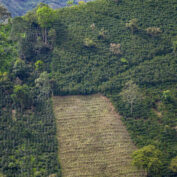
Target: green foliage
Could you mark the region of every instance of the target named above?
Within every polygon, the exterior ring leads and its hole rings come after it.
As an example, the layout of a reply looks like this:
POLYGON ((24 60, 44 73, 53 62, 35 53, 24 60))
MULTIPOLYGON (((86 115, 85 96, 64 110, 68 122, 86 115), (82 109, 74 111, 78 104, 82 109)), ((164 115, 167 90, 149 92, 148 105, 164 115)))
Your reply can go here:
MULTIPOLYGON (((45 104, 50 108, 51 104, 47 103, 53 90, 55 95, 78 94, 88 94, 101 92, 110 98, 118 111, 122 114, 124 122, 135 144, 140 148, 149 144, 153 144, 162 151, 163 160, 162 177, 170 177, 174 175, 169 169, 172 158, 176 157, 177 153, 177 145, 176 132, 177 120, 176 115, 177 111, 176 72, 177 65, 175 41, 176 31, 177 26, 176 21, 176 0, 164 1, 143 1, 137 0, 133 1, 127 0, 122 1, 116 5, 114 1, 102 0, 98 0, 81 6, 59 9, 54 11, 44 4, 40 5, 35 9, 23 17, 19 17, 12 20, 12 26, 9 24, 1 26, 0 39, 0 68, 1 74, 0 93, 1 123, 3 136, 6 141, 2 142, 0 159, 2 159, 0 167, 3 173, 10 177, 15 174, 20 177, 22 176, 32 176, 40 174, 47 176, 54 173, 58 173, 57 152, 55 139, 55 122, 51 111, 45 108, 45 104), (15 84, 21 87, 26 84, 28 86, 32 100, 32 105, 28 106, 19 113, 23 99, 14 106, 11 97, 13 90, 15 84), (139 91, 135 93, 141 93, 144 97, 133 105, 132 115, 131 112, 131 104, 126 102, 120 94, 127 89, 124 87, 128 80, 133 80, 139 91), (150 37, 145 30, 150 27, 158 27, 162 33, 156 37, 150 37), (36 72, 36 61, 43 61, 42 71, 36 72), (6 156, 6 149, 15 156, 15 160, 6 156), (43 134, 44 127, 48 125, 49 118, 51 121, 50 128, 43 134), (4 128, 4 122, 8 122, 12 128, 5 129, 4 128), (28 140, 32 135, 43 138, 32 140, 28 140), (17 109, 17 115, 11 114, 13 108, 17 109), (21 133, 17 137, 13 137, 13 134, 17 134, 19 128, 21 133), (35 156, 36 160, 31 160, 31 153, 35 156), (13 151, 14 147, 19 151, 18 153, 13 151), (22 157, 18 154, 22 148, 22 157), (53 144, 51 148, 45 144, 53 144), (3 75, 7 72, 8 79, 3 75), (9 130, 10 129, 10 138, 8 138, 9 130), (20 84, 16 81, 20 78, 20 84), (23 169, 31 169, 27 172, 23 169), (165 91, 170 90, 167 95, 165 91), (20 55, 17 57, 17 50, 20 55), (49 85, 52 84, 52 91, 49 85), (53 15, 58 18, 53 19, 53 15), (50 131, 52 126, 54 131, 50 131), (19 171, 23 171, 21 176, 19 171), (52 135, 50 139, 48 135, 52 135), (9 38, 11 31, 11 38, 9 38)), ((160 164, 158 160, 153 158, 149 166, 155 163, 160 164)), ((149 176, 153 176, 156 170, 152 168, 149 172, 149 176)))
POLYGON ((131 19, 127 24, 126 22, 126 27, 131 29, 132 33, 136 32, 138 29, 138 23, 137 25, 138 20, 135 18, 136 19, 131 19))
POLYGON ((177 52, 177 37, 174 37, 172 40, 173 50, 176 55, 177 52))
POLYGON ((84 46, 88 47, 89 48, 96 47, 96 44, 93 40, 89 38, 85 38, 84 41, 84 46))
POLYGON ((177 156, 175 157, 171 160, 170 167, 169 167, 173 172, 177 172, 177 156))
POLYGON ((24 63, 26 62, 20 59, 17 59, 14 64, 13 69, 13 71, 16 77, 19 77, 21 79, 25 79, 28 75, 28 69, 26 64, 24 63))
POLYGON ((35 85, 38 91, 37 100, 39 102, 45 102, 43 101, 49 99, 51 91, 50 83, 48 74, 46 73, 48 72, 44 72, 40 74, 39 79, 38 77, 35 81, 35 85))
POLYGON ((6 24, 8 25, 0 25, 0 71, 3 72, 8 72, 11 66, 11 65, 16 58, 17 56, 17 51, 15 47, 13 42, 10 40, 9 39, 10 32, 11 28, 10 24, 6 24))
POLYGON ((78 5, 85 5, 85 1, 80 1, 79 0, 78 5))
POLYGON ((51 10, 53 9, 49 7, 45 5, 45 6, 40 7, 39 5, 39 9, 38 7, 36 14, 37 12, 37 17, 39 25, 43 28, 47 28, 51 27, 53 22, 54 22, 55 18, 55 14, 53 10, 51 10))
POLYGON ((147 145, 149 146, 144 146, 144 147, 134 152, 132 156, 133 160, 132 163, 139 168, 144 169, 150 174, 153 174, 154 177, 157 176, 161 177, 159 176, 163 175, 161 173, 161 171, 163 164, 161 160, 162 156, 162 152, 160 150, 156 149, 156 147, 152 145, 147 145))
POLYGON ((121 62, 127 64, 128 64, 128 62, 125 58, 121 58, 121 62))
POLYGON ((12 98, 14 102, 14 103, 17 107, 19 105, 21 109, 23 109, 30 106, 31 102, 30 97, 30 92, 29 87, 25 84, 23 85, 16 85, 13 90, 12 98))
POLYGON ((4 81, 8 80, 8 73, 6 72, 0 72, 0 81, 4 81))
POLYGON ((74 4, 74 0, 68 0, 67 3, 68 6, 70 6, 74 4))
POLYGON ((37 60, 35 63, 35 69, 38 71, 43 71, 44 67, 44 62, 40 60, 37 60))

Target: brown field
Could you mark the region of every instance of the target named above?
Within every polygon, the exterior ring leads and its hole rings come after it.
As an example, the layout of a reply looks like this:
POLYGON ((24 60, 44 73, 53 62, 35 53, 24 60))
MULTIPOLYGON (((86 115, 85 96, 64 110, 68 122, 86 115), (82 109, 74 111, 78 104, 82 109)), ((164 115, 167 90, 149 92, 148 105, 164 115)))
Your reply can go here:
POLYGON ((59 146, 59 160, 61 164, 63 177, 142 177, 146 176, 144 172, 137 169, 131 165, 131 154, 136 148, 132 142, 126 129, 121 120, 119 115, 115 112, 113 107, 109 100, 105 97, 101 95, 97 94, 96 95, 86 96, 72 96, 54 97, 53 102, 54 110, 57 123, 57 131, 59 146))

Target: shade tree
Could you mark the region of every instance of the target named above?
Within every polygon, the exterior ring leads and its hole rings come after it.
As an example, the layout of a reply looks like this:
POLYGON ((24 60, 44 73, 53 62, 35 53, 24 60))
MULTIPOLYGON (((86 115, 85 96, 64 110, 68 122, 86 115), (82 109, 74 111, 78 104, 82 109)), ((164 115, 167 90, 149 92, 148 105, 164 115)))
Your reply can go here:
POLYGON ((130 105, 130 110, 132 116, 133 112, 134 105, 141 101, 143 97, 137 85, 131 80, 130 80, 126 82, 124 87, 121 92, 120 95, 124 103, 126 103, 130 105))
POLYGON ((162 159, 162 152, 153 145, 147 145, 140 149, 135 151, 132 155, 133 161, 132 160, 133 165, 137 166, 139 169, 143 169, 147 171, 148 174, 152 173, 154 177, 161 177, 162 174, 161 173, 162 171, 161 170, 163 166, 162 159))
POLYGON ((36 12, 37 16, 37 18, 38 22, 42 29, 43 39, 44 43, 47 44, 48 40, 48 31, 52 26, 52 25, 55 20, 55 11, 53 9, 46 5, 41 6, 43 7, 39 6, 36 12))
POLYGON ((177 173, 177 156, 172 159, 169 167, 170 169, 171 170, 176 173, 177 173))

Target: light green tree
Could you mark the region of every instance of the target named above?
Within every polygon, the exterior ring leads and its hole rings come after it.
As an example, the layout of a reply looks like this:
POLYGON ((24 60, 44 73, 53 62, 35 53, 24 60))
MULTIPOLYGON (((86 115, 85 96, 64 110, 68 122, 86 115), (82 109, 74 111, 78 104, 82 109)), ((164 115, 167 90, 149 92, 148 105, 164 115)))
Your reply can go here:
POLYGON ((39 92, 37 96, 37 100, 40 102, 48 99, 50 95, 51 91, 50 80, 49 81, 49 76, 47 72, 42 72, 39 77, 39 79, 38 77, 35 81, 35 85, 37 89, 39 92))
POLYGON ((54 10, 48 6, 46 5, 41 6, 43 7, 39 6, 36 12, 37 16, 37 18, 38 22, 42 29, 43 39, 45 43, 46 45, 47 43, 48 28, 49 29, 51 28, 53 23, 55 20, 55 16, 56 14, 54 10))
POLYGON ((144 147, 134 152, 132 156, 133 160, 133 162, 132 160, 133 165, 137 166, 138 168, 146 170, 147 172, 155 177, 161 177, 161 170, 163 165, 161 160, 162 154, 163 153, 159 150, 153 145, 147 145, 149 146, 144 146, 144 147))
POLYGON ((172 171, 176 173, 177 171, 177 156, 175 157, 171 160, 170 167, 169 167, 172 171))
POLYGON ((13 94, 11 96, 15 104, 15 105, 19 105, 22 111, 25 107, 29 106, 30 102, 31 104, 31 100, 29 96, 30 95, 30 91, 29 87, 25 84, 23 85, 16 85, 13 90, 13 94))
POLYGON ((96 43, 90 38, 85 38, 84 41, 84 46, 89 48, 93 48, 96 47, 96 43))
POLYGON ((68 6, 72 6, 74 4, 74 0, 68 0, 67 3, 68 6))
POLYGON ((177 36, 175 36, 172 40, 173 51, 176 57, 177 51, 177 36))
POLYGON ((35 70, 40 72, 43 71, 44 67, 44 62, 40 60, 37 60, 35 63, 35 70))

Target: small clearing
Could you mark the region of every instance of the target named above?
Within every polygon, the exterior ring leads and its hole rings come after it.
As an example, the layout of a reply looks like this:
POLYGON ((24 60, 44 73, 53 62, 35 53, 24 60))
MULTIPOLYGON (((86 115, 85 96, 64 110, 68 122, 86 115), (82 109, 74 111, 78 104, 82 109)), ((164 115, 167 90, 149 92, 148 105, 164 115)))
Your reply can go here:
POLYGON ((131 161, 131 154, 136 148, 132 142, 129 135, 118 114, 114 110, 114 108, 108 99, 100 94, 85 96, 58 96, 53 98, 53 103, 54 109, 57 125, 57 136, 59 144, 59 159, 62 169, 62 176, 65 177, 142 177, 146 176, 144 172, 139 170, 132 166, 131 161))

